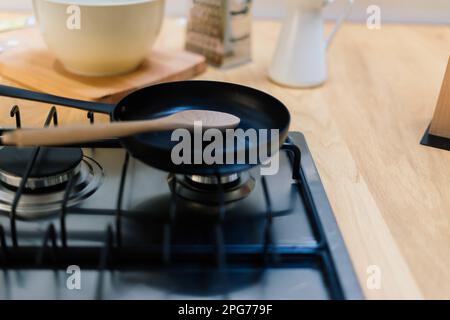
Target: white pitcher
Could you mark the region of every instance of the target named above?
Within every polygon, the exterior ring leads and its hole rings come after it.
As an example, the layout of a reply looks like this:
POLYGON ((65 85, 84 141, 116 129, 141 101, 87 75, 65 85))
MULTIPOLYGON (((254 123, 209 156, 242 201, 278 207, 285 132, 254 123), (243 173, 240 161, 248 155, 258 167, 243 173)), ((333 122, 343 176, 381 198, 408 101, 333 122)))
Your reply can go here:
POLYGON ((269 76, 275 82, 287 86, 301 88, 313 87, 323 84, 327 78, 326 55, 326 50, 336 33, 350 13, 354 0, 347 0, 348 4, 344 13, 340 16, 328 37, 324 39, 322 8, 335 0, 287 0, 288 15, 284 23, 279 37, 278 44, 273 60, 269 69, 269 76))

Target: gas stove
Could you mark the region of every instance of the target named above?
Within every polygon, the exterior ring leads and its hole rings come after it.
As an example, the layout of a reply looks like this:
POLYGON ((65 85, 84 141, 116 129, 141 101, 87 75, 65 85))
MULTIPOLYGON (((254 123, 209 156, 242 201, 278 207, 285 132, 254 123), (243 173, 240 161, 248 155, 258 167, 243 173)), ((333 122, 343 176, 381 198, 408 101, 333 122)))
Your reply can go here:
MULTIPOLYGON (((280 151, 280 170, 275 176, 260 176, 258 168, 243 173, 224 176, 186 176, 164 172, 148 166, 132 157, 114 139, 81 146, 19 149, 12 147, 2 147, 0 154, 0 299, 359 299, 363 297, 350 260, 304 137, 301 133, 292 132, 280 151), (79 270, 79 286, 75 288, 67 284, 73 270, 79 270)), ((45 124, 57 123, 56 109, 52 108, 45 124)), ((15 107, 12 112, 20 127, 20 111, 15 107)))

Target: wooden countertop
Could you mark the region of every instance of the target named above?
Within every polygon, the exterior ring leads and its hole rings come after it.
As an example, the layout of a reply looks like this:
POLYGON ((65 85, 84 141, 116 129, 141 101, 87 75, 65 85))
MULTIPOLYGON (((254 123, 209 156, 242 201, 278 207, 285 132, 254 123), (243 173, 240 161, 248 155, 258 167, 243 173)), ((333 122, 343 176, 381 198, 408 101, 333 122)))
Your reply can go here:
MULTIPOLYGON (((259 21, 254 24, 254 62, 239 68, 223 71, 211 68, 199 78, 230 81, 255 87, 276 96, 289 107, 293 118, 291 130, 302 131, 306 136, 366 297, 371 298, 427 298, 450 299, 450 187, 450 152, 424 147, 418 143, 432 116, 450 52, 450 27, 441 26, 384 25, 381 30, 372 31, 360 24, 346 24, 329 50, 330 78, 326 86, 308 90, 287 89, 271 83, 267 78, 267 69, 280 27, 279 22, 259 21), (381 271, 381 288, 373 291, 367 288, 367 267, 377 265, 381 271)), ((167 19, 157 45, 177 48, 182 47, 184 35, 183 21, 167 19)), ((25 126, 41 125, 49 106, 20 101, 25 126)), ((60 123, 86 122, 86 113, 59 108, 60 123)), ((9 118, 9 108, 18 101, 0 98, 0 126, 13 126, 13 120, 9 118)))

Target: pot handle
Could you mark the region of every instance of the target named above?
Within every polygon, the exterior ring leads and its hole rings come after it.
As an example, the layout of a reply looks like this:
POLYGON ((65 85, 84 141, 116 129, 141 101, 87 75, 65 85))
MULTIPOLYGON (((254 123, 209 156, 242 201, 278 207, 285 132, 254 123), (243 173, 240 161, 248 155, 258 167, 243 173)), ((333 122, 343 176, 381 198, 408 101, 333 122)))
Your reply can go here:
POLYGON ((64 106, 71 107, 83 110, 96 112, 111 115, 114 109, 115 109, 115 105, 102 103, 92 102, 85 101, 61 97, 44 93, 40 93, 24 89, 17 88, 3 85, 0 85, 0 96, 15 98, 46 103, 59 106, 64 106))
POLYGON ((347 5, 344 12, 342 14, 337 20, 333 29, 328 36, 325 42, 325 46, 327 49, 330 45, 336 34, 342 25, 345 20, 347 19, 351 12, 353 4, 354 4, 354 0, 347 0, 347 5))

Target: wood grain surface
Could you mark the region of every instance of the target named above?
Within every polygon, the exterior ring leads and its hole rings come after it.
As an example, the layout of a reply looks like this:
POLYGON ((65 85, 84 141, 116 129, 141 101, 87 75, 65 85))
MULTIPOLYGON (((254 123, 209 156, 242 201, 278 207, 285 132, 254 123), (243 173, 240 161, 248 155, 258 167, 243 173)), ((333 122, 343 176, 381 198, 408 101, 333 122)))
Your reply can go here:
POLYGON ((18 45, 8 49, 0 56, 0 74, 6 78, 10 79, 27 87, 57 95, 64 95, 80 99, 115 103, 131 92, 143 87, 161 82, 185 80, 201 74, 206 68, 206 59, 200 55, 182 50, 169 50, 160 47, 151 51, 141 65, 135 70, 126 74, 107 77, 88 77, 72 74, 66 71, 63 66, 46 47, 37 28, 29 28, 8 33, 8 37, 14 39, 18 45))
MULTIPOLYGON (((450 152, 425 147, 418 144, 433 115, 450 51, 450 30, 449 26, 383 25, 381 30, 368 30, 365 25, 353 24, 344 25, 328 52, 329 81, 320 88, 306 90, 286 89, 268 81, 267 70, 280 28, 279 22, 257 21, 254 25, 253 39, 254 43, 253 62, 239 68, 223 71, 211 68, 199 78, 236 82, 263 90, 277 97, 287 105, 293 117, 291 129, 305 134, 366 297, 370 299, 411 298, 415 299, 426 298, 450 299, 450 180, 450 152), (381 288, 374 290, 366 287, 368 266, 377 265, 381 272, 381 288)), ((40 127, 50 106, 0 98, 0 121, 2 126, 12 126, 14 122, 9 116, 10 106, 20 102, 24 125, 40 127)), ((175 49, 182 48, 184 40, 184 21, 167 19, 157 45, 175 49)), ((86 113, 58 107, 60 123, 86 123, 86 113)), ((106 117, 96 117, 106 121, 106 117)))
POLYGON ((450 57, 447 68, 442 85, 438 101, 434 114, 430 127, 430 133, 437 136, 448 138, 450 138, 450 57))

